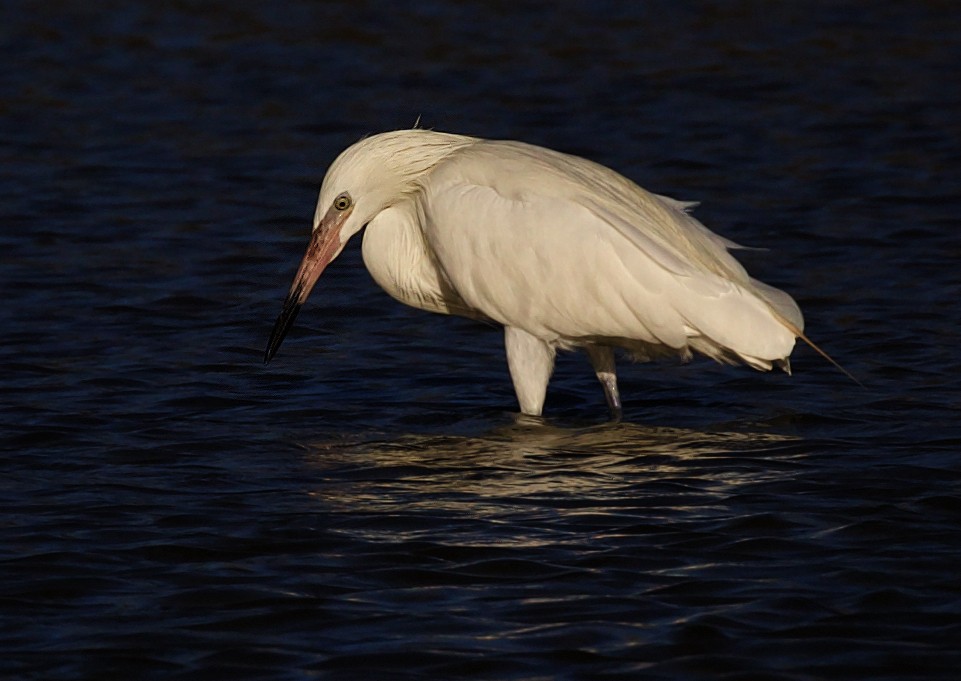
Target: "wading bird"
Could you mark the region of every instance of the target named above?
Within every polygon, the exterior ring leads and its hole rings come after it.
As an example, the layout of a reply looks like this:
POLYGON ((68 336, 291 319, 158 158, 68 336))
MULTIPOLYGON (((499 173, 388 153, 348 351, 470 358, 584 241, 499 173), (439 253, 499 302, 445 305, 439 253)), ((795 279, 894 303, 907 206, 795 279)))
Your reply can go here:
POLYGON ((740 246, 711 232, 688 213, 693 205, 648 192, 612 170, 582 158, 515 141, 496 141, 419 129, 374 134, 347 148, 331 165, 322 184, 308 247, 267 345, 264 362, 271 360, 325 267, 338 256, 350 238, 366 227, 362 248, 363 260, 374 280, 396 300, 419 309, 488 321, 504 327, 507 363, 522 413, 541 415, 557 349, 584 349, 592 365, 614 418, 621 416, 621 402, 616 381, 614 348, 620 348, 641 362, 671 354, 687 361, 695 351, 723 363, 743 363, 762 371, 777 365, 790 374, 789 357, 799 336, 804 342, 802 314, 791 296, 750 277, 727 250, 740 246))

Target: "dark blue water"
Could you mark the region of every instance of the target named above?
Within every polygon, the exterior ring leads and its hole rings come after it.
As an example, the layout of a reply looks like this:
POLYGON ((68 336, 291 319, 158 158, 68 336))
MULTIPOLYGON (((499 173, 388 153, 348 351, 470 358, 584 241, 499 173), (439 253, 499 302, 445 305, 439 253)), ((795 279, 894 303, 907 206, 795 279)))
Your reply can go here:
POLYGON ((961 293, 961 16, 953 3, 558 2, 101 3, 12 1, 0 6, 0 323, 0 528, 0 671, 21 679, 955 679, 961 666, 961 335, 958 322, 961 293), (354 245, 329 269, 272 366, 260 363, 266 339, 305 244, 319 182, 335 154, 365 133, 412 126, 419 115, 423 126, 489 137, 522 139, 591 157, 659 192, 703 203, 697 216, 732 240, 769 249, 743 256, 752 272, 798 298, 813 336, 868 387, 860 389, 807 348, 797 349, 793 377, 698 363, 623 366, 624 423, 608 426, 603 396, 582 356, 560 361, 543 423, 518 421, 498 330, 402 308, 373 285, 354 245))

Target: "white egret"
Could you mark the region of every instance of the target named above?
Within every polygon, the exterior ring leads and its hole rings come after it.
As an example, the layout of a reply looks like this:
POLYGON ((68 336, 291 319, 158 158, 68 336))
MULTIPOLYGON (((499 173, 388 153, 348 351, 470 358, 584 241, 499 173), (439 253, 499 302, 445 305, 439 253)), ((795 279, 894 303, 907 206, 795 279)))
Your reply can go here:
POLYGON ((750 277, 727 250, 739 246, 713 233, 689 214, 690 204, 648 192, 612 170, 582 158, 515 141, 496 141, 419 129, 374 134, 347 148, 331 165, 322 184, 308 247, 267 345, 264 362, 271 360, 325 267, 338 256, 350 238, 366 227, 362 248, 363 260, 374 280, 396 300, 419 309, 489 321, 504 327, 507 363, 522 413, 540 416, 557 349, 584 349, 616 419, 622 411, 615 370, 614 348, 621 348, 639 361, 672 354, 686 360, 696 351, 723 363, 742 363, 763 371, 775 365, 790 373, 789 359, 797 337, 804 339, 802 314, 791 296, 750 277))

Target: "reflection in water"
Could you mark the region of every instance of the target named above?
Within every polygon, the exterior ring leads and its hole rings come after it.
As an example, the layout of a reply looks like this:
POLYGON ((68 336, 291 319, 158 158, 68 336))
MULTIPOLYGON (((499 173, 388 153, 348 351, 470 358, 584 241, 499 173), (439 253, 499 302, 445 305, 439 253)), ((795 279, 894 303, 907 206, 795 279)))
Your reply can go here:
POLYGON ((623 423, 576 429, 520 420, 480 437, 411 434, 388 441, 373 441, 347 445, 317 444, 310 446, 309 460, 324 482, 314 493, 332 513, 350 517, 350 534, 373 540, 415 536, 426 527, 436 538, 438 521, 483 520, 517 525, 521 514, 529 520, 534 507, 554 518, 545 518, 535 536, 522 530, 508 537, 487 527, 482 542, 538 544, 557 540, 543 531, 562 517, 568 526, 575 515, 610 516, 610 526, 659 518, 672 522, 722 514, 726 499, 742 487, 791 474, 793 458, 802 456, 795 437, 769 433, 733 432, 705 432, 662 427, 652 428, 623 423), (771 465, 757 465, 758 459, 771 459, 771 465))

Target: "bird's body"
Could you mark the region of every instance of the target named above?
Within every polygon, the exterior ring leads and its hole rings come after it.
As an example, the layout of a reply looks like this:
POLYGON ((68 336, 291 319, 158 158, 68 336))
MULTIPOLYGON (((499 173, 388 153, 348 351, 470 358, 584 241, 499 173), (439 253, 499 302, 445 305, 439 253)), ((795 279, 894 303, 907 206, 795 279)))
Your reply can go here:
POLYGON ((493 141, 417 129, 385 133, 365 138, 342 153, 329 169, 321 190, 311 242, 267 349, 267 359, 272 356, 326 263, 335 258, 351 235, 366 226, 362 258, 375 281, 398 301, 424 310, 487 320, 504 326, 509 368, 523 413, 540 414, 557 349, 585 348, 613 412, 620 413, 612 349, 621 347, 640 360, 673 354, 687 360, 694 350, 720 361, 769 370, 774 363, 789 371, 788 359, 803 328, 802 314, 789 295, 751 278, 727 250, 738 246, 709 231, 687 212, 690 205, 650 193, 610 169, 587 160, 519 142, 493 141))

